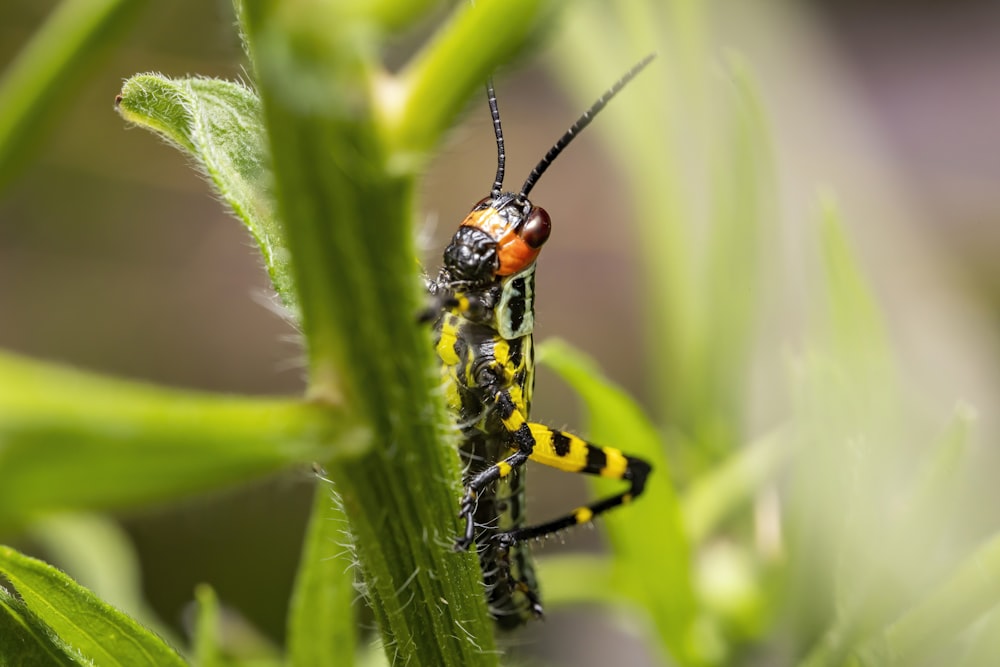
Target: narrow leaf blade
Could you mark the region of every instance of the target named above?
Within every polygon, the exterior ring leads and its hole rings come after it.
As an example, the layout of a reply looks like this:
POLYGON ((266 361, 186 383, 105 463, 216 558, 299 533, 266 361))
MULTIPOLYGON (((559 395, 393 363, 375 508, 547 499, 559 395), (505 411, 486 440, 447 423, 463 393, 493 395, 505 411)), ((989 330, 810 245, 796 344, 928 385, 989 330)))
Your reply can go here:
POLYGON ((288 636, 288 667, 333 667, 352 664, 354 659, 356 631, 351 607, 355 592, 353 585, 353 551, 344 543, 350 539, 346 517, 329 484, 321 481, 316 485, 313 507, 290 606, 288 636))
MULTIPOLYGON (((690 650, 689 635, 694 621, 695 607, 689 547, 679 503, 671 482, 670 471, 657 430, 631 398, 603 376, 592 361, 562 341, 547 340, 539 351, 539 360, 554 370, 575 389, 583 400, 590 416, 589 436, 597 443, 621 448, 628 454, 641 457, 652 463, 653 471, 643 496, 622 510, 608 514, 604 522, 616 554, 617 579, 632 596, 643 603, 654 620, 670 652, 676 656, 685 656, 690 650)), ((621 484, 602 480, 594 480, 593 485, 601 495, 620 490, 621 484)))
POLYGON ((75 667, 86 664, 73 655, 72 651, 47 627, 36 618, 22 603, 0 586, 0 667, 27 665, 39 667, 75 667))
POLYGON ((107 602, 124 611, 171 643, 178 644, 169 627, 159 619, 156 613, 145 599, 138 555, 128 534, 116 521, 104 515, 92 514, 57 514, 33 523, 27 531, 33 544, 37 544, 51 561, 57 564, 76 580, 107 602))
POLYGON ((195 595, 197 606, 197 616, 194 641, 194 656, 198 667, 222 667, 219 635, 220 631, 220 612, 218 599, 213 589, 207 585, 201 585, 196 588, 195 595))
POLYGON ((155 635, 124 614, 101 600, 60 571, 38 560, 26 556, 8 547, 0 547, 0 573, 12 583, 27 607, 69 645, 101 666, 142 667, 182 667, 186 664, 176 652, 155 635))
POLYGON ((945 581, 920 602, 879 633, 870 638, 854 654, 859 665, 913 664, 975 622, 996 606, 1000 595, 1000 533, 968 555, 945 581))

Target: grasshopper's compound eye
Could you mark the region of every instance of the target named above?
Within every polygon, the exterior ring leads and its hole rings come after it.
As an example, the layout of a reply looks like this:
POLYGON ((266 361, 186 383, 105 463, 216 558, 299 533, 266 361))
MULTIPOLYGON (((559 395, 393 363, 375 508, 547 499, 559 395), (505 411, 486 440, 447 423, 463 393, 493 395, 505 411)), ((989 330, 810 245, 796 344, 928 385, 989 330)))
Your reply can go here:
POLYGON ((536 260, 542 246, 549 237, 551 230, 551 220, 544 209, 532 205, 526 200, 521 204, 514 199, 501 206, 496 218, 504 222, 496 234, 499 265, 496 275, 505 276, 516 274, 530 266, 536 260))
POLYGON ((547 212, 540 207, 533 207, 526 220, 519 231, 519 235, 530 248, 537 250, 548 240, 551 230, 551 220, 547 212))

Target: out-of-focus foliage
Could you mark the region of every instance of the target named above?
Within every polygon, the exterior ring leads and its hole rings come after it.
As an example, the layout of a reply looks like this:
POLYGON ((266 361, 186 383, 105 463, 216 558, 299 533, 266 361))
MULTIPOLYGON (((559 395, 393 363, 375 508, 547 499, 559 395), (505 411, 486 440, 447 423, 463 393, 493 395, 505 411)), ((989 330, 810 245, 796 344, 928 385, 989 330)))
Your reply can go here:
MULTIPOLYGON (((919 387, 911 387, 845 221, 829 197, 820 201, 797 253, 812 273, 800 276, 775 250, 785 245, 780 217, 766 106, 746 60, 716 54, 702 2, 579 3, 558 11, 542 0, 486 0, 456 5, 438 28, 428 28, 436 3, 247 0, 238 7, 254 87, 213 79, 138 75, 126 82, 118 102, 123 118, 166 137, 188 156, 255 239, 275 289, 302 329, 310 380, 305 400, 213 396, 116 380, 7 355, 0 359, 0 527, 30 527, 37 542, 94 592, 56 569, 5 546, 0 554, 0 664, 184 664, 175 648, 103 600, 112 599, 159 630, 160 623, 138 598, 132 557, 98 521, 51 518, 59 512, 114 509, 176 501, 288 467, 320 461, 329 477, 317 486, 288 617, 286 652, 236 623, 210 587, 200 587, 189 657, 200 665, 345 665, 357 659, 354 568, 389 661, 433 665, 497 664, 498 658, 472 555, 451 553, 459 472, 431 368, 427 336, 415 321, 422 304, 413 229, 416 196, 427 162, 483 80, 517 53, 550 39, 561 70, 583 105, 647 51, 660 59, 590 131, 609 135, 638 225, 646 369, 655 408, 650 416, 582 354, 555 340, 541 358, 581 396, 594 440, 648 458, 656 471, 643 498, 607 518, 608 554, 543 557, 540 569, 549 609, 588 601, 640 620, 648 651, 666 663, 686 665, 793 664, 813 665, 997 663, 998 538, 962 526, 962 513, 977 504, 969 495, 971 408, 928 409, 919 387), (794 336, 764 343, 786 349, 786 365, 766 369, 772 423, 761 430, 751 418, 751 380, 766 316, 793 310, 785 285, 796 285, 809 305, 794 336), (407 43, 405 63, 388 71, 382 53, 407 43), (105 550, 79 548, 82 533, 104 535, 105 550)), ((25 164, 25 139, 39 136, 67 83, 111 41, 126 3, 67 2, 7 72, 0 98, 0 182, 25 164)), ((978 507, 991 525, 1000 517, 991 507, 978 507)))

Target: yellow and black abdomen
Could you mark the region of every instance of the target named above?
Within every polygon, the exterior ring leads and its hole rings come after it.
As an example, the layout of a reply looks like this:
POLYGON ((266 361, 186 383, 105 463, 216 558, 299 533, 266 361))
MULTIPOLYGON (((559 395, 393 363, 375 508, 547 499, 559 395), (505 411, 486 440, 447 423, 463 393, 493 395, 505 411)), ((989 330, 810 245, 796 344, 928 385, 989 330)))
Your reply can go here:
MULTIPOLYGON (((447 402, 461 433, 459 452, 464 468, 463 479, 465 483, 511 454, 509 434, 493 394, 498 388, 507 393, 517 413, 526 417, 529 412, 534 379, 533 344, 531 333, 506 340, 491 326, 470 321, 456 308, 442 314, 435 329, 435 348, 441 363, 442 380, 447 402), (484 376, 500 381, 491 387, 482 382, 484 376)), ((478 494, 474 514, 476 547, 483 573, 491 613, 501 627, 515 627, 532 618, 538 598, 536 579, 526 544, 503 545, 494 537, 520 530, 525 524, 525 467, 521 466, 478 494)))
POLYGON ((534 376, 532 299, 534 268, 471 293, 456 292, 435 326, 435 348, 441 363, 442 383, 454 420, 461 432, 460 453, 465 468, 463 479, 465 489, 460 514, 466 521, 464 533, 455 541, 457 550, 476 545, 486 584, 491 612, 501 627, 511 628, 543 613, 527 543, 590 520, 610 510, 630 503, 643 492, 650 469, 649 463, 615 448, 593 444, 573 434, 528 421, 534 376), (563 471, 601 476, 628 482, 627 490, 577 508, 564 515, 533 525, 525 525, 525 463, 529 460, 563 471))

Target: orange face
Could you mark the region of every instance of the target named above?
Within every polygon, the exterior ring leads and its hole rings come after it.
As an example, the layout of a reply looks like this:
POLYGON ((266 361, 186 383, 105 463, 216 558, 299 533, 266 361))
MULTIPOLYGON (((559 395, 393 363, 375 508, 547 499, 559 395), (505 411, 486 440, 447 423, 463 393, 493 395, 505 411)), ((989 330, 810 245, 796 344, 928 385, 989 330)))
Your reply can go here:
POLYGON ((481 230, 495 240, 498 265, 494 275, 501 276, 509 276, 520 272, 534 262, 551 231, 551 221, 546 211, 540 207, 530 206, 527 216, 523 217, 519 204, 513 201, 503 205, 498 209, 493 207, 491 199, 487 198, 481 201, 460 225, 481 230), (487 204, 491 204, 483 208, 479 207, 487 204))

